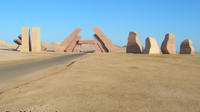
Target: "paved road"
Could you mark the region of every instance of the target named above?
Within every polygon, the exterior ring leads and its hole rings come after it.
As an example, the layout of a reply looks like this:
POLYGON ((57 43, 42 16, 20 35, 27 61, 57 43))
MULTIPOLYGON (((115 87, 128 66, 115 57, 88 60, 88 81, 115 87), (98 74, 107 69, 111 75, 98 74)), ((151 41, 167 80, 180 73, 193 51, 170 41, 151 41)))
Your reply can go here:
POLYGON ((56 57, 47 59, 40 60, 28 62, 21 63, 15 64, 4 66, 0 66, 0 84, 4 82, 6 82, 20 77, 36 71, 50 67, 57 65, 67 63, 65 62, 70 61, 72 60, 80 57, 88 53, 81 53, 79 54, 74 54, 63 56, 56 57))

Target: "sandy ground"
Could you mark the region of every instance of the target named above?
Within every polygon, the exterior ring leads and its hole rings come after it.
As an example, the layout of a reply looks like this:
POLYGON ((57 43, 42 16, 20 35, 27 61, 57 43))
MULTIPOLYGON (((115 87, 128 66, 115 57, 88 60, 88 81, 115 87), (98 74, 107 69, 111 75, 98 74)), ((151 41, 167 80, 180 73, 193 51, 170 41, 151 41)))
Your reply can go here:
POLYGON ((8 111, 12 112, 21 111, 44 112, 120 112, 194 112, 200 112, 200 55, 159 55, 155 56, 141 55, 136 55, 121 53, 115 54, 90 54, 72 62, 47 69, 33 74, 27 77, 13 81, 0 89, 0 111, 8 111))

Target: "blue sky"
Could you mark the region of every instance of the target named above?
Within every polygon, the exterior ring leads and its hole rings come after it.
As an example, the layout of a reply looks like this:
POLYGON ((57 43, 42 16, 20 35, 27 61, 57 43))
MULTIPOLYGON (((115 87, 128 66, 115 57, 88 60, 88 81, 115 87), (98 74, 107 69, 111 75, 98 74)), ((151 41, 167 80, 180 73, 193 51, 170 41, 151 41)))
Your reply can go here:
POLYGON ((93 39, 92 36, 94 34, 93 29, 94 26, 99 26, 104 32, 115 44, 120 45, 126 45, 128 37, 129 31, 134 31, 139 33, 139 38, 142 44, 145 45, 145 39, 148 37, 152 37, 156 38, 160 46, 162 42, 166 33, 170 32, 176 34, 175 39, 178 52, 179 48, 181 42, 185 39, 192 39, 196 51, 200 52, 200 0, 0 0, 0 40, 4 40, 11 43, 21 32, 21 27, 25 26, 30 27, 41 27, 41 40, 47 42, 62 41, 67 36, 77 27, 81 28, 82 30, 81 36, 83 36, 83 39, 93 39))

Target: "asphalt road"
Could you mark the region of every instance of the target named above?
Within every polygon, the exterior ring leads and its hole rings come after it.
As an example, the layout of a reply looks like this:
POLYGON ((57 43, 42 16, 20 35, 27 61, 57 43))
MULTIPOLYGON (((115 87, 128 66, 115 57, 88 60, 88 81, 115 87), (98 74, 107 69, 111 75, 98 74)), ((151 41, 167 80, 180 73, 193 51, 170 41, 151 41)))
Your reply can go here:
POLYGON ((13 80, 26 75, 42 69, 43 69, 57 65, 66 63, 67 62, 80 57, 87 54, 88 53, 82 53, 78 54, 74 54, 62 56, 46 59, 45 59, 34 61, 27 62, 14 64, 5 66, 0 66, 0 84, 8 81, 13 80))

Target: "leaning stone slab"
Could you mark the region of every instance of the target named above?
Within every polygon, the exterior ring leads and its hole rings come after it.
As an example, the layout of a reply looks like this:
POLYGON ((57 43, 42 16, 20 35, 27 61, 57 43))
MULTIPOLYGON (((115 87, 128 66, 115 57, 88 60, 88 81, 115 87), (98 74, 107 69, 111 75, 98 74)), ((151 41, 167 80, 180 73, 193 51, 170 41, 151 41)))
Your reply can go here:
POLYGON ((127 46, 126 51, 128 53, 140 53, 138 54, 143 53, 143 47, 139 40, 138 36, 140 36, 135 32, 130 32, 129 34, 127 46))
POLYGON ((65 50, 65 52, 73 52, 74 49, 78 43, 79 39, 80 41, 82 37, 80 36, 76 36, 78 37, 75 37, 73 41, 72 41, 70 45, 69 43, 69 45, 65 50))
POLYGON ((74 39, 75 38, 76 38, 81 31, 81 29, 80 28, 76 28, 65 40, 61 43, 59 47, 54 50, 57 52, 64 52, 65 50, 71 43, 74 39))
POLYGON ((109 52, 108 48, 107 48, 102 40, 95 34, 94 36, 93 34, 93 37, 96 42, 96 48, 97 50, 95 51, 100 52, 104 53, 109 52))
POLYGON ((80 47, 82 47, 78 44, 77 43, 73 50, 74 53, 79 53, 80 51, 80 47))
POLYGON ((168 33, 168 35, 167 33, 161 47, 161 50, 163 54, 176 54, 175 38, 175 34, 168 33))
POLYGON ((147 54, 161 54, 161 52, 159 47, 155 38, 149 37, 146 39, 146 43, 144 53, 147 54))
POLYGON ((21 35, 22 45, 20 47, 20 51, 23 52, 29 52, 30 50, 29 40, 30 34, 30 28, 28 27, 24 27, 23 26, 21 35))
POLYGON ((112 42, 101 30, 98 26, 97 26, 93 28, 96 34, 101 41, 101 43, 103 43, 105 47, 106 47, 108 51, 106 52, 114 52, 116 49, 112 42))
POLYGON ((41 52, 41 48, 40 35, 40 28, 38 27, 33 27, 32 30, 31 37, 30 41, 31 39, 31 51, 34 52, 41 52))
POLYGON ((192 44, 192 41, 190 40, 185 40, 181 43, 180 50, 180 54, 195 54, 195 50, 192 44))

